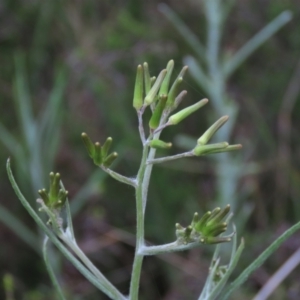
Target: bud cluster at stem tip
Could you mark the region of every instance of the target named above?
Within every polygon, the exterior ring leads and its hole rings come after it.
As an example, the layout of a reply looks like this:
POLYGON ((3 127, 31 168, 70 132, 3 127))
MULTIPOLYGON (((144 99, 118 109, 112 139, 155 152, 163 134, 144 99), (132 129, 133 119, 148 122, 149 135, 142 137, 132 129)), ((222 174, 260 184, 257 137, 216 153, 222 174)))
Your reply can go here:
POLYGON ((61 178, 59 173, 54 174, 56 173, 51 172, 49 175, 50 179, 50 184, 49 191, 48 193, 46 189, 42 189, 38 191, 39 194, 47 207, 52 208, 58 209, 62 207, 64 205, 68 195, 68 191, 64 190, 65 189, 60 188, 60 182, 61 178))
POLYGON ((89 155, 93 160, 94 163, 98 166, 100 166, 109 167, 117 157, 117 153, 115 152, 108 154, 110 148, 112 143, 112 138, 108 137, 102 147, 99 142, 93 143, 89 137, 86 133, 82 133, 81 137, 85 145, 89 155))
POLYGON ((200 219, 198 213, 195 213, 193 219, 191 223, 192 224, 185 228, 178 223, 176 225, 176 230, 177 242, 180 244, 187 244, 193 242, 199 242, 207 244, 211 244, 222 243, 231 241, 233 234, 226 236, 219 236, 227 230, 228 220, 229 220, 231 216, 228 216, 230 209, 230 205, 228 205, 222 209, 218 207, 211 211, 206 212, 200 219), (227 221, 224 221, 225 217, 227 217, 227 221))

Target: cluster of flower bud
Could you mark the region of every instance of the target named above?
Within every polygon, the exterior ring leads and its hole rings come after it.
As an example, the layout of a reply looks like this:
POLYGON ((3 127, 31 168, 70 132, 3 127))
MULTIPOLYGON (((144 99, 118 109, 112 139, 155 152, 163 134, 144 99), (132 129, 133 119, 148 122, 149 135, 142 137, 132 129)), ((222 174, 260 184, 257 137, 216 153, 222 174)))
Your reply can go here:
POLYGON ((109 167, 117 157, 119 155, 115 152, 113 152, 109 154, 108 153, 112 143, 112 138, 108 137, 102 147, 99 142, 93 143, 89 137, 86 133, 82 133, 81 137, 85 145, 89 155, 92 158, 95 165, 100 166, 109 167))
POLYGON ((49 192, 45 189, 42 189, 38 191, 38 192, 46 206, 51 209, 58 209, 62 207, 65 203, 68 195, 68 191, 65 190, 60 187, 60 178, 61 178, 59 173, 54 174, 52 171, 49 175, 50 179, 50 183, 49 192))
POLYGON ((198 242, 206 244, 211 244, 222 243, 231 241, 232 234, 228 236, 219 236, 227 230, 227 222, 224 221, 230 210, 230 206, 228 205, 223 209, 219 208, 215 208, 212 212, 210 211, 206 212, 200 219, 198 213, 195 213, 192 221, 190 225, 185 228, 178 223, 176 225, 176 230, 177 242, 180 244, 186 244, 194 242, 198 242))

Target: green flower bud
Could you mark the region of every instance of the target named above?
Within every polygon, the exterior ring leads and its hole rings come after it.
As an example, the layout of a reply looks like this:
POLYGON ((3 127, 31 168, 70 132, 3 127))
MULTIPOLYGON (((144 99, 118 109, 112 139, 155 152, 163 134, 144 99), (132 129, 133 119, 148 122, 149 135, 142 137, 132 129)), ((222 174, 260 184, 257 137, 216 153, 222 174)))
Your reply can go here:
POLYGON ((172 143, 167 143, 161 140, 155 139, 154 139, 150 141, 149 146, 153 148, 160 149, 168 149, 172 147, 172 143))
POLYGON ((68 193, 67 191, 61 188, 60 187, 60 182, 61 178, 59 173, 54 174, 52 171, 49 175, 50 179, 50 183, 49 192, 48 192, 44 189, 38 190, 38 192, 42 199, 45 205, 50 209, 58 209, 62 207, 65 203, 67 199, 68 193))
POLYGON ((161 71, 153 86, 151 88, 147 95, 146 95, 144 103, 146 104, 144 105, 149 105, 154 102, 157 95, 157 93, 167 73, 167 70, 165 69, 161 71))
POLYGON ((93 158, 95 151, 95 146, 92 142, 89 137, 86 133, 82 133, 81 136, 87 150, 90 157, 93 158))
POLYGON ((170 117, 169 118, 168 123, 171 125, 175 125, 177 124, 194 112, 204 106, 208 101, 208 99, 203 99, 195 104, 184 109, 175 114, 170 117))
POLYGON ((205 155, 209 154, 216 153, 215 151, 217 151, 222 152, 219 150, 223 150, 223 151, 228 148, 229 144, 226 142, 220 142, 222 143, 218 143, 206 145, 200 145, 198 144, 193 150, 194 155, 198 156, 205 155))
POLYGON ((224 149, 216 149, 209 152, 209 154, 213 154, 222 152, 226 152, 239 150, 243 147, 242 146, 241 144, 233 144, 235 145, 230 145, 224 149))
POLYGON ((185 66, 183 68, 177 77, 169 91, 168 96, 168 100, 166 106, 167 108, 171 108, 173 105, 176 97, 177 97, 179 90, 179 88, 183 80, 183 77, 188 68, 189 67, 185 66))
POLYGON ((150 80, 151 86, 152 87, 156 80, 156 78, 154 75, 153 78, 152 76, 150 80))
POLYGON ((168 63, 166 68, 167 72, 167 73, 162 83, 159 91, 159 95, 160 97, 164 95, 166 96, 168 95, 169 85, 172 73, 174 66, 174 60, 170 60, 168 63))
POLYGON ((206 145, 208 142, 219 128, 226 123, 229 117, 227 116, 223 116, 212 125, 197 141, 198 144, 201 145, 206 145))
POLYGON ((99 142, 96 142, 95 145, 95 153, 93 159, 94 163, 98 166, 100 166, 102 163, 101 147, 101 146, 99 142))
POLYGON ((145 62, 143 65, 144 73, 145 89, 145 94, 147 95, 149 92, 151 88, 152 84, 151 85, 151 80, 148 64, 145 62))
POLYGON ((187 95, 187 91, 186 90, 182 90, 184 91, 181 91, 177 97, 176 96, 175 101, 172 108, 170 109, 175 110, 177 108, 182 101, 185 96, 187 95))
POLYGON ((109 149, 110 149, 112 142, 113 141, 111 137, 108 137, 103 145, 101 149, 101 156, 103 161, 106 157, 107 157, 109 149))
POLYGON ((115 152, 112 153, 106 157, 103 163, 104 168, 105 167, 109 167, 117 157, 119 155, 115 152))
POLYGON ((143 75, 143 69, 141 65, 138 65, 137 70, 135 85, 134 92, 133 103, 133 107, 137 110, 139 110, 143 105, 143 80, 144 82, 143 75))
POLYGON ((42 190, 38 190, 38 192, 45 204, 48 205, 49 203, 49 199, 48 195, 46 191, 46 189, 40 189, 42 190))
POLYGON ((167 100, 167 96, 166 95, 162 95, 159 100, 159 101, 154 110, 149 122, 149 127, 153 130, 157 128, 159 126, 162 114, 163 111, 167 100))
POLYGON ((49 204, 51 205, 54 204, 57 200, 58 195, 60 187, 60 174, 58 173, 54 174, 52 171, 49 175, 50 179, 49 200, 49 204))
POLYGON ((185 244, 193 242, 199 242, 209 244, 220 243, 227 242, 231 240, 232 235, 224 236, 219 236, 227 230, 227 223, 222 220, 229 214, 230 208, 229 204, 223 209, 217 208, 212 211, 213 212, 207 211, 200 219, 198 213, 195 213, 192 220, 191 225, 185 228, 180 225, 181 224, 176 223, 176 231, 177 241, 180 245, 180 243, 185 244))

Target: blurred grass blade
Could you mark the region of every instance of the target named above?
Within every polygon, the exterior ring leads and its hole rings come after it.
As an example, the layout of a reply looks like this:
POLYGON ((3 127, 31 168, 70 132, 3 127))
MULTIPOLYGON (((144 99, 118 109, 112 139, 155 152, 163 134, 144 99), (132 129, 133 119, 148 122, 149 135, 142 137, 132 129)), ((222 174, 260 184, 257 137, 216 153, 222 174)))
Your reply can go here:
POLYGON ((232 58, 227 61, 224 65, 224 75, 228 77, 258 48, 268 39, 273 35, 280 29, 288 22, 292 19, 292 13, 289 11, 284 11, 277 17, 247 42, 241 49, 236 52, 232 58))
POLYGON ((19 154, 19 150, 21 146, 21 145, 6 128, 0 123, 0 138, 1 142, 5 145, 12 154, 16 156, 19 154))
POLYGON ((33 232, 22 222, 11 213, 5 207, 0 204, 0 221, 1 221, 9 228, 21 239, 36 252, 40 255, 40 245, 38 236, 33 232))
POLYGON ((51 264, 49 260, 48 251, 48 243, 49 239, 48 236, 45 236, 43 244, 43 256, 46 267, 50 278, 55 290, 57 293, 60 300, 66 300, 66 298, 64 296, 60 286, 53 270, 51 264))
POLYGON ((197 37, 183 22, 167 4, 163 3, 162 3, 158 5, 158 7, 159 11, 165 15, 168 20, 169 20, 182 36, 193 50, 198 55, 200 59, 204 59, 206 54, 205 49, 202 44, 197 37))
POLYGON ((261 266, 269 256, 277 250, 282 243, 297 231, 300 229, 300 222, 297 223, 287 230, 278 238, 264 251, 263 251, 261 255, 254 260, 229 286, 225 289, 223 299, 226 300, 232 293, 235 290, 243 284, 248 278, 250 274, 261 266))
POLYGON ((17 53, 15 56, 15 61, 16 75, 14 85, 15 97, 14 97, 19 120, 21 129, 22 128, 25 139, 28 146, 32 145, 34 140, 35 134, 34 120, 33 117, 31 98, 28 87, 29 85, 25 78, 26 78, 25 71, 25 59, 23 54, 17 53))

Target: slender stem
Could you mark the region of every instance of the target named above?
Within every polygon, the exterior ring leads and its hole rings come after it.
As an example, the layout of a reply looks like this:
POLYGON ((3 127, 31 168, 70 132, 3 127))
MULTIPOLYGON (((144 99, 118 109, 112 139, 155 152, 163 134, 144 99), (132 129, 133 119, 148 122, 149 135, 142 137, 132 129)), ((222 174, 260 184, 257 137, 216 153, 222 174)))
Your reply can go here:
POLYGON ((110 169, 103 166, 101 166, 102 170, 103 170, 116 180, 121 182, 132 186, 136 188, 137 185, 136 180, 122 175, 110 169))
POLYGON ((144 144, 146 139, 145 136, 144 128, 143 125, 143 121, 142 117, 145 109, 145 107, 142 107, 141 109, 137 111, 138 119, 138 127, 142 143, 144 144))
POLYGON ((48 236, 45 236, 43 244, 43 255, 45 264, 49 275, 53 285, 57 293, 60 300, 64 300, 66 299, 64 296, 60 286, 54 272, 48 257, 48 247, 47 247, 49 239, 48 236))
POLYGON ((188 152, 183 153, 172 156, 169 156, 155 159, 149 160, 147 160, 147 165, 152 164, 162 163, 165 162, 178 159, 187 157, 191 157, 195 155, 193 153, 192 151, 188 151, 188 152))
POLYGON ((152 246, 143 246, 140 250, 140 255, 149 256, 155 255, 163 253, 173 252, 182 251, 195 248, 200 246, 203 245, 199 241, 186 244, 180 244, 176 241, 174 242, 162 245, 152 246))
POLYGON ((137 177, 136 200, 137 229, 136 236, 136 247, 133 265, 132 274, 130 285, 130 293, 129 300, 137 300, 138 298, 139 285, 141 273, 142 264, 144 256, 139 253, 141 248, 144 246, 144 209, 143 211, 144 203, 144 197, 145 195, 143 191, 143 182, 145 173, 147 156, 148 156, 149 147, 145 142, 144 146, 141 164, 137 177))
POLYGON ((99 282, 103 287, 103 290, 107 290, 110 291, 110 297, 112 297, 112 299, 116 299, 123 300, 127 298, 119 292, 113 284, 109 281, 107 279, 95 266, 89 259, 82 251, 74 240, 69 238, 70 237, 66 235, 62 235, 61 238, 74 252, 81 260, 84 264, 97 278, 99 282))

